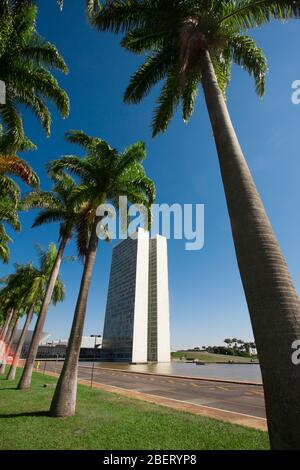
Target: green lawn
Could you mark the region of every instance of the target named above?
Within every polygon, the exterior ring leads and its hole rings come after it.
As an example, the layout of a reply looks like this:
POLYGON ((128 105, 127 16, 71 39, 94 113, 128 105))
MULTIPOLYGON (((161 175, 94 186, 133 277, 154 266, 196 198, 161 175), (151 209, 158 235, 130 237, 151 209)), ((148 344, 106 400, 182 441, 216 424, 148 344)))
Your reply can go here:
MULTIPOLYGON (((235 356, 230 355, 216 354, 204 352, 190 351, 191 352, 181 351, 173 352, 172 351, 171 355, 173 359, 179 359, 183 357, 190 360, 197 359, 201 361, 210 363, 227 362, 232 361, 240 363, 250 363, 251 358, 247 357, 235 356)), ((258 362, 256 358, 252 361, 258 362)))
POLYGON ((149 403, 131 399, 83 386, 78 386, 78 409, 75 417, 57 419, 48 417, 47 413, 54 387, 44 388, 44 384, 55 384, 55 379, 35 373, 33 377, 33 385, 30 391, 16 391, 16 382, 10 383, 0 378, 0 449, 67 449, 102 449, 106 450, 123 449, 228 449, 268 449, 268 438, 266 433, 218 421, 168 409, 149 403))

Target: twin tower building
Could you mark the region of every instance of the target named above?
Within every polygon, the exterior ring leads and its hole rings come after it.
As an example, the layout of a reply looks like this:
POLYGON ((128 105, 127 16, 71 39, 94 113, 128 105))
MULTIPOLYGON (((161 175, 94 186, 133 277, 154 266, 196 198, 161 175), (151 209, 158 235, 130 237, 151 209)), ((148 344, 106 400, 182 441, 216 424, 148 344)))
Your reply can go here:
POLYGON ((112 261, 103 335, 102 351, 101 355, 104 360, 110 360, 119 362, 124 361, 134 363, 161 362, 170 362, 170 337, 167 244, 166 238, 158 235, 151 240, 148 232, 140 227, 134 236, 123 241, 114 247, 112 261))

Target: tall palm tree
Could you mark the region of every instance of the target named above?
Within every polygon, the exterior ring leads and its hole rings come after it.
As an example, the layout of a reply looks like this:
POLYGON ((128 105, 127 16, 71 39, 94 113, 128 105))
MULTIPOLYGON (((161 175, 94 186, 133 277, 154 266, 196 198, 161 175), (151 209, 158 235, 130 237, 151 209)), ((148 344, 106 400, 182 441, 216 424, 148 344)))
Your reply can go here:
POLYGON ((0 79, 6 84, 6 103, 0 105, 0 117, 4 126, 4 133, 0 141, 0 153, 9 148, 10 152, 18 150, 28 150, 34 146, 24 135, 22 115, 18 104, 23 104, 27 107, 36 115, 47 135, 50 135, 51 121, 51 115, 47 105, 48 99, 54 103, 63 117, 67 117, 69 112, 69 99, 66 93, 61 88, 50 70, 54 68, 64 73, 68 71, 66 64, 54 45, 44 40, 36 30, 37 7, 32 1, 16 0, 0 0, 0 79))
MULTIPOLYGON (((34 313, 39 314, 42 302, 45 295, 45 289, 47 286, 40 282, 35 282, 40 273, 30 265, 20 267, 10 283, 11 288, 19 287, 19 303, 20 307, 19 311, 21 311, 27 316, 15 350, 13 360, 7 379, 10 380, 14 380, 19 360, 27 334, 28 329, 33 317, 34 313)), ((59 278, 57 279, 53 289, 51 301, 54 305, 64 300, 64 286, 59 278)), ((47 265, 47 272, 49 269, 47 265)))
MULTIPOLYGON (((46 251, 38 247, 39 257, 39 265, 37 268, 31 263, 24 266, 20 265, 16 265, 16 272, 2 280, 6 285, 5 289, 12 294, 14 308, 18 315, 25 312, 31 316, 41 304, 41 300, 43 299, 47 285, 48 279, 50 274, 57 254, 57 250, 55 244, 51 243, 46 251)), ((65 294, 65 288, 62 280, 58 277, 55 284, 52 295, 52 301, 55 305, 58 301, 63 301, 65 294)), ((6 363, 6 356, 3 361, 2 370, 6 363)), ((26 336, 26 330, 21 340, 24 341, 26 336)), ((17 359, 13 365, 13 369, 17 366, 17 359)), ((31 324, 27 322, 26 328, 31 324)), ((12 370, 12 375, 15 372, 12 370)))
POLYGON ((50 171, 55 172, 68 171, 80 178, 81 183, 74 193, 78 203, 87 203, 86 217, 79 222, 88 227, 90 233, 87 247, 85 248, 84 267, 70 336, 64 365, 54 395, 50 410, 50 416, 70 416, 75 413, 76 403, 78 362, 85 318, 88 296, 98 244, 97 228, 102 218, 96 212, 99 205, 109 201, 116 201, 120 195, 127 196, 129 201, 135 203, 141 203, 149 209, 155 197, 155 188, 153 183, 146 175, 142 162, 145 158, 145 145, 141 142, 135 143, 122 153, 112 148, 102 139, 88 136, 83 131, 72 131, 66 136, 69 142, 80 145, 87 155, 83 158, 75 156, 67 156, 50 163, 50 171))
POLYGON ((99 1, 93 0, 90 9, 90 21, 98 30, 124 34, 121 44, 124 48, 137 54, 147 54, 146 61, 133 76, 125 93, 125 102, 136 103, 142 100, 159 81, 164 80, 153 119, 153 136, 166 129, 178 105, 182 102, 183 118, 186 122, 193 112, 198 89, 202 85, 216 144, 240 273, 247 301, 260 360, 265 393, 267 415, 272 449, 300 448, 300 405, 299 400, 300 368, 291 363, 291 345, 300 335, 300 303, 284 259, 241 149, 226 106, 224 95, 230 77, 232 62, 242 67, 253 76, 258 95, 263 95, 267 68, 264 54, 246 32, 269 21, 300 17, 300 0, 128 0, 108 1, 102 8, 99 1))
POLYGON ((25 366, 19 386, 20 389, 26 389, 30 387, 34 364, 46 318, 54 287, 59 273, 64 251, 68 242, 74 233, 77 234, 77 240, 84 240, 84 233, 87 237, 86 230, 81 229, 77 222, 82 209, 74 200, 73 194, 76 187, 76 183, 69 175, 63 174, 52 174, 53 184, 52 191, 48 192, 42 191, 36 191, 29 194, 24 198, 23 205, 24 209, 37 208, 41 209, 32 226, 37 227, 47 223, 60 222, 59 239, 59 247, 56 256, 48 281, 47 286, 32 339, 25 366))

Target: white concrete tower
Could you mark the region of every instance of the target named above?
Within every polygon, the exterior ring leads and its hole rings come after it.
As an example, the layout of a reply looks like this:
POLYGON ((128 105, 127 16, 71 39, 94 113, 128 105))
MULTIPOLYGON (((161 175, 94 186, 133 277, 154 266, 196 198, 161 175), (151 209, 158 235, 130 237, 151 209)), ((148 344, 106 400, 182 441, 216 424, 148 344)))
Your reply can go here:
POLYGON ((123 361, 135 363, 144 363, 148 361, 159 362, 170 362, 169 294, 168 287, 167 244, 165 237, 157 236, 150 241, 148 232, 140 228, 133 238, 126 239, 114 247, 113 253, 105 318, 103 337, 102 357, 104 360, 123 361))
POLYGON ((149 261, 149 288, 148 311, 148 361, 161 362, 170 362, 170 333, 169 310, 169 297, 168 274, 167 241, 165 237, 157 235, 156 237, 150 240, 149 261))

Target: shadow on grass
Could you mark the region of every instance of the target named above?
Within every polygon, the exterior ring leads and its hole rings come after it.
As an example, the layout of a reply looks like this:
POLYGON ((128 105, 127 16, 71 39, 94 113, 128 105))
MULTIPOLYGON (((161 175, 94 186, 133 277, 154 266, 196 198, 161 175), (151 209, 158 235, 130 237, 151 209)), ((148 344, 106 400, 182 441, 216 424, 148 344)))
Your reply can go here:
POLYGON ((6 387, 8 388, 4 388, 0 389, 0 394, 1 392, 10 391, 18 391, 17 387, 6 387))
POLYGON ((0 419, 10 418, 29 417, 49 417, 49 412, 47 411, 39 411, 37 412, 25 412, 21 413, 5 414, 0 414, 0 419))

